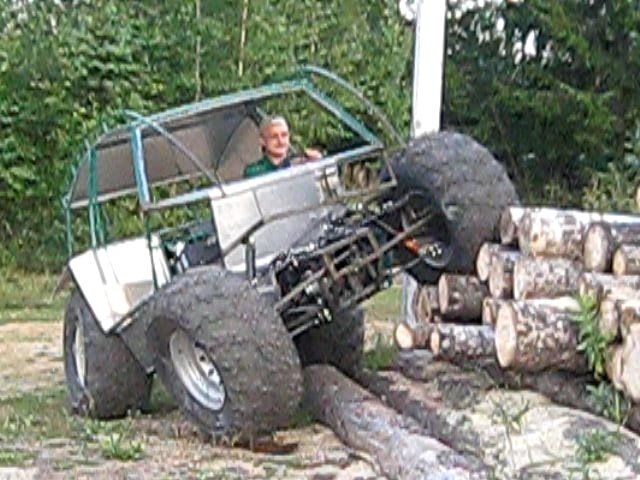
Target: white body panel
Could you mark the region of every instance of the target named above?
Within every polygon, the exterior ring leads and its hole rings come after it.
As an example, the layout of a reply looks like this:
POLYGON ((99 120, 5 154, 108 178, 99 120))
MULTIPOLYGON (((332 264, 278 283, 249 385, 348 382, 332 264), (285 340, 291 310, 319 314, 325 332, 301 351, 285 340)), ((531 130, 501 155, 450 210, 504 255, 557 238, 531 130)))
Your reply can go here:
POLYGON ((88 250, 74 257, 69 261, 68 266, 78 287, 92 310, 100 326, 105 332, 109 332, 117 323, 123 319, 143 300, 154 293, 154 269, 158 286, 168 283, 170 276, 169 268, 157 238, 153 237, 151 251, 145 236, 122 241, 103 247, 88 250), (151 263, 151 252, 153 252, 153 264, 151 263))

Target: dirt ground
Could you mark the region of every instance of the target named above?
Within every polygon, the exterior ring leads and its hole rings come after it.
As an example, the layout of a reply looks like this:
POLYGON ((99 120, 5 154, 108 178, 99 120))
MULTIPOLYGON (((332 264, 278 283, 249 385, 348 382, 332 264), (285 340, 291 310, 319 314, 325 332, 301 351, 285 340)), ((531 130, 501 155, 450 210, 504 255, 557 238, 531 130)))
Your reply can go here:
MULTIPOLYGON (((150 411, 127 419, 103 422, 72 417, 67 411, 62 355, 62 304, 49 315, 0 308, 0 480, 46 479, 275 479, 347 480, 384 479, 374 458, 344 445, 331 430, 312 421, 308 413, 301 411, 294 428, 276 433, 270 441, 260 445, 260 452, 212 444, 201 437, 190 423, 184 420, 161 387, 154 385, 150 411)), ((447 364, 426 363, 419 381, 412 381, 396 372, 380 372, 405 404, 415 407, 411 416, 420 417, 439 432, 450 432, 458 440, 450 445, 461 453, 473 455, 485 464, 495 479, 640 479, 640 437, 606 420, 556 405, 535 392, 497 389, 483 377, 447 364)), ((371 357, 384 364, 385 343, 390 341, 399 306, 397 291, 367 306, 366 347, 371 357)))
MULTIPOLYGON (((201 438, 165 397, 153 412, 124 421, 108 422, 92 422, 71 417, 67 414, 62 356, 62 320, 51 321, 23 321, 0 325, 0 480, 85 478, 98 479, 159 479, 168 478, 219 479, 260 479, 264 478, 325 480, 332 479, 373 479, 380 478, 370 458, 343 445, 330 430, 307 419, 302 420, 300 427, 275 434, 271 453, 255 453, 247 449, 215 446, 201 438), (135 459, 123 461, 133 451, 135 459)), ((374 342, 376 332, 389 330, 391 323, 374 321, 378 325, 367 332, 368 343, 374 342)))

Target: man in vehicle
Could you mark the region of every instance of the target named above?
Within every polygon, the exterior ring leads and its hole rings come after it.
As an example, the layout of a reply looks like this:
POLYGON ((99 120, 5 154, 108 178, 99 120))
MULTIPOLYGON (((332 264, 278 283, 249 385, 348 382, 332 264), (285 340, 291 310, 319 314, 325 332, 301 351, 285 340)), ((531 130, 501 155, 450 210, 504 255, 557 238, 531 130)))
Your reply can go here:
POLYGON ((315 149, 309 148, 305 149, 302 156, 294 155, 290 152, 290 134, 288 125, 283 116, 271 116, 265 118, 260 125, 260 140, 263 156, 255 162, 248 165, 244 171, 244 177, 249 178, 253 177, 284 168, 288 168, 293 164, 298 164, 310 160, 316 160, 322 157, 321 152, 315 149))

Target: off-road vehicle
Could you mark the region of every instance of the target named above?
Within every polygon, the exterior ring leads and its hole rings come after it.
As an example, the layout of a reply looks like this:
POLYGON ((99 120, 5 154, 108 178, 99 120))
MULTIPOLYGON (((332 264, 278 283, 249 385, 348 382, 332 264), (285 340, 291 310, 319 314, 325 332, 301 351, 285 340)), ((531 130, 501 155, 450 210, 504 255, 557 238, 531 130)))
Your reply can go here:
POLYGON ((116 417, 146 405, 154 372, 184 412, 208 434, 254 435, 286 425, 299 405, 302 388, 301 366, 326 361, 351 374, 358 369, 363 351, 363 316, 359 304, 390 284, 395 273, 407 271, 421 283, 434 282, 443 271, 470 272, 479 244, 492 237, 501 210, 518 199, 504 169, 485 148, 463 134, 445 132, 424 136, 406 145, 379 110, 344 80, 320 68, 308 67, 286 80, 147 116, 126 110, 126 124, 105 132, 96 142, 87 144, 65 200, 70 257, 62 281, 74 286, 64 318, 64 365, 72 411, 100 418, 116 417), (258 125, 265 114, 285 114, 297 135, 324 148, 324 158, 244 180, 243 168, 261 156, 258 125))

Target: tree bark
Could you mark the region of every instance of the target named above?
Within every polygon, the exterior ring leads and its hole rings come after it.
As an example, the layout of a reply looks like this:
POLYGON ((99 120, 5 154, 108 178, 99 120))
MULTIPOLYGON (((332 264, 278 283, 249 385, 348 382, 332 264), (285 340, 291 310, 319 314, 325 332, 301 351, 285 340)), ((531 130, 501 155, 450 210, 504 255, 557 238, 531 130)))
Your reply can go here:
POLYGON ((608 338, 612 341, 618 336, 620 327, 621 311, 621 305, 623 301, 612 296, 607 296, 600 301, 598 325, 600 333, 608 338))
POLYGON ((611 271, 614 252, 621 245, 640 241, 640 223, 636 221, 632 223, 607 224, 599 222, 591 224, 586 231, 584 242, 583 253, 585 269, 590 271, 603 272, 611 271))
POLYGON ((575 293, 578 289, 581 267, 579 263, 563 258, 539 258, 522 256, 515 261, 513 275, 513 296, 517 300, 536 298, 543 298, 556 297, 575 293))
POLYGON ((476 258, 476 273, 479 279, 485 283, 488 279, 490 274, 491 264, 496 256, 508 252, 516 252, 518 251, 509 246, 502 245, 489 242, 485 242, 481 247, 476 258))
POLYGON ((430 347, 435 359, 440 359, 449 361, 456 364, 463 364, 476 359, 495 358, 495 345, 493 329, 491 326, 483 325, 438 324, 432 329, 430 337, 430 347))
POLYGON ((638 291, 640 288, 640 275, 615 276, 610 274, 589 272, 585 272, 580 277, 578 284, 578 293, 582 296, 591 296, 599 300, 608 295, 618 298, 633 298, 638 297, 638 291))
POLYGON ((635 324, 640 324, 640 299, 635 298, 623 301, 620 307, 620 332, 623 338, 626 338, 630 332, 630 327, 635 324))
POLYGON ((429 348, 430 342, 430 336, 434 325, 430 324, 420 324, 412 328, 412 327, 405 323, 399 323, 395 329, 394 333, 394 337, 396 344, 401 350, 422 349, 429 348))
POLYGON ((442 443, 424 434, 421 426, 414 420, 401 415, 385 405, 372 394, 333 368, 327 365, 315 365, 306 368, 304 372, 305 388, 305 403, 317 419, 331 428, 350 447, 362 450, 371 455, 377 462, 385 476, 397 479, 487 479, 486 469, 478 462, 457 453, 442 443))
POLYGON ((438 291, 440 311, 447 318, 454 318, 462 320, 479 320, 481 316, 482 304, 483 298, 488 295, 488 289, 476 276, 457 275, 444 273, 440 278, 438 284, 438 291))
POLYGON ((621 244, 616 250, 613 256, 612 263, 612 270, 615 275, 635 275, 640 274, 640 245, 630 244, 621 244))
POLYGON ((489 291, 492 297, 505 299, 513 297, 513 273, 516 260, 522 256, 519 251, 510 251, 508 252, 501 252, 493 256, 490 268, 489 279, 489 291))
POLYGON ((502 245, 513 245, 517 243, 518 235, 518 226, 521 221, 526 209, 523 207, 509 207, 503 211, 501 216, 499 228, 500 237, 502 245))
POLYGON ((483 299, 482 310, 482 324, 494 326, 497 318, 498 308, 504 303, 508 301, 506 300, 490 297, 486 297, 483 299))
POLYGON ((623 224, 640 223, 640 218, 631 215, 617 214, 604 214, 596 212, 547 208, 527 208, 524 213, 518 225, 518 241, 520 249, 523 253, 538 256, 558 256, 576 260, 582 259, 584 236, 588 227, 593 223, 602 222, 610 225, 617 224, 623 224))
POLYGON ((434 320, 440 313, 438 301, 438 289, 437 285, 424 285, 416 290, 413 301, 414 312, 417 319, 422 323, 429 323, 434 321, 434 320))
POLYGON ((537 372, 548 368, 552 368, 575 372, 587 372, 587 365, 584 356, 576 350, 579 344, 578 327, 572 319, 576 309, 569 308, 566 300, 562 299, 555 305, 550 302, 521 301, 504 304, 499 310, 495 330, 495 340, 497 357, 501 367, 520 371, 537 372))
POLYGON ((634 324, 629 327, 629 332, 623 341, 620 361, 621 369, 619 381, 628 397, 635 403, 640 403, 640 324, 634 324))

